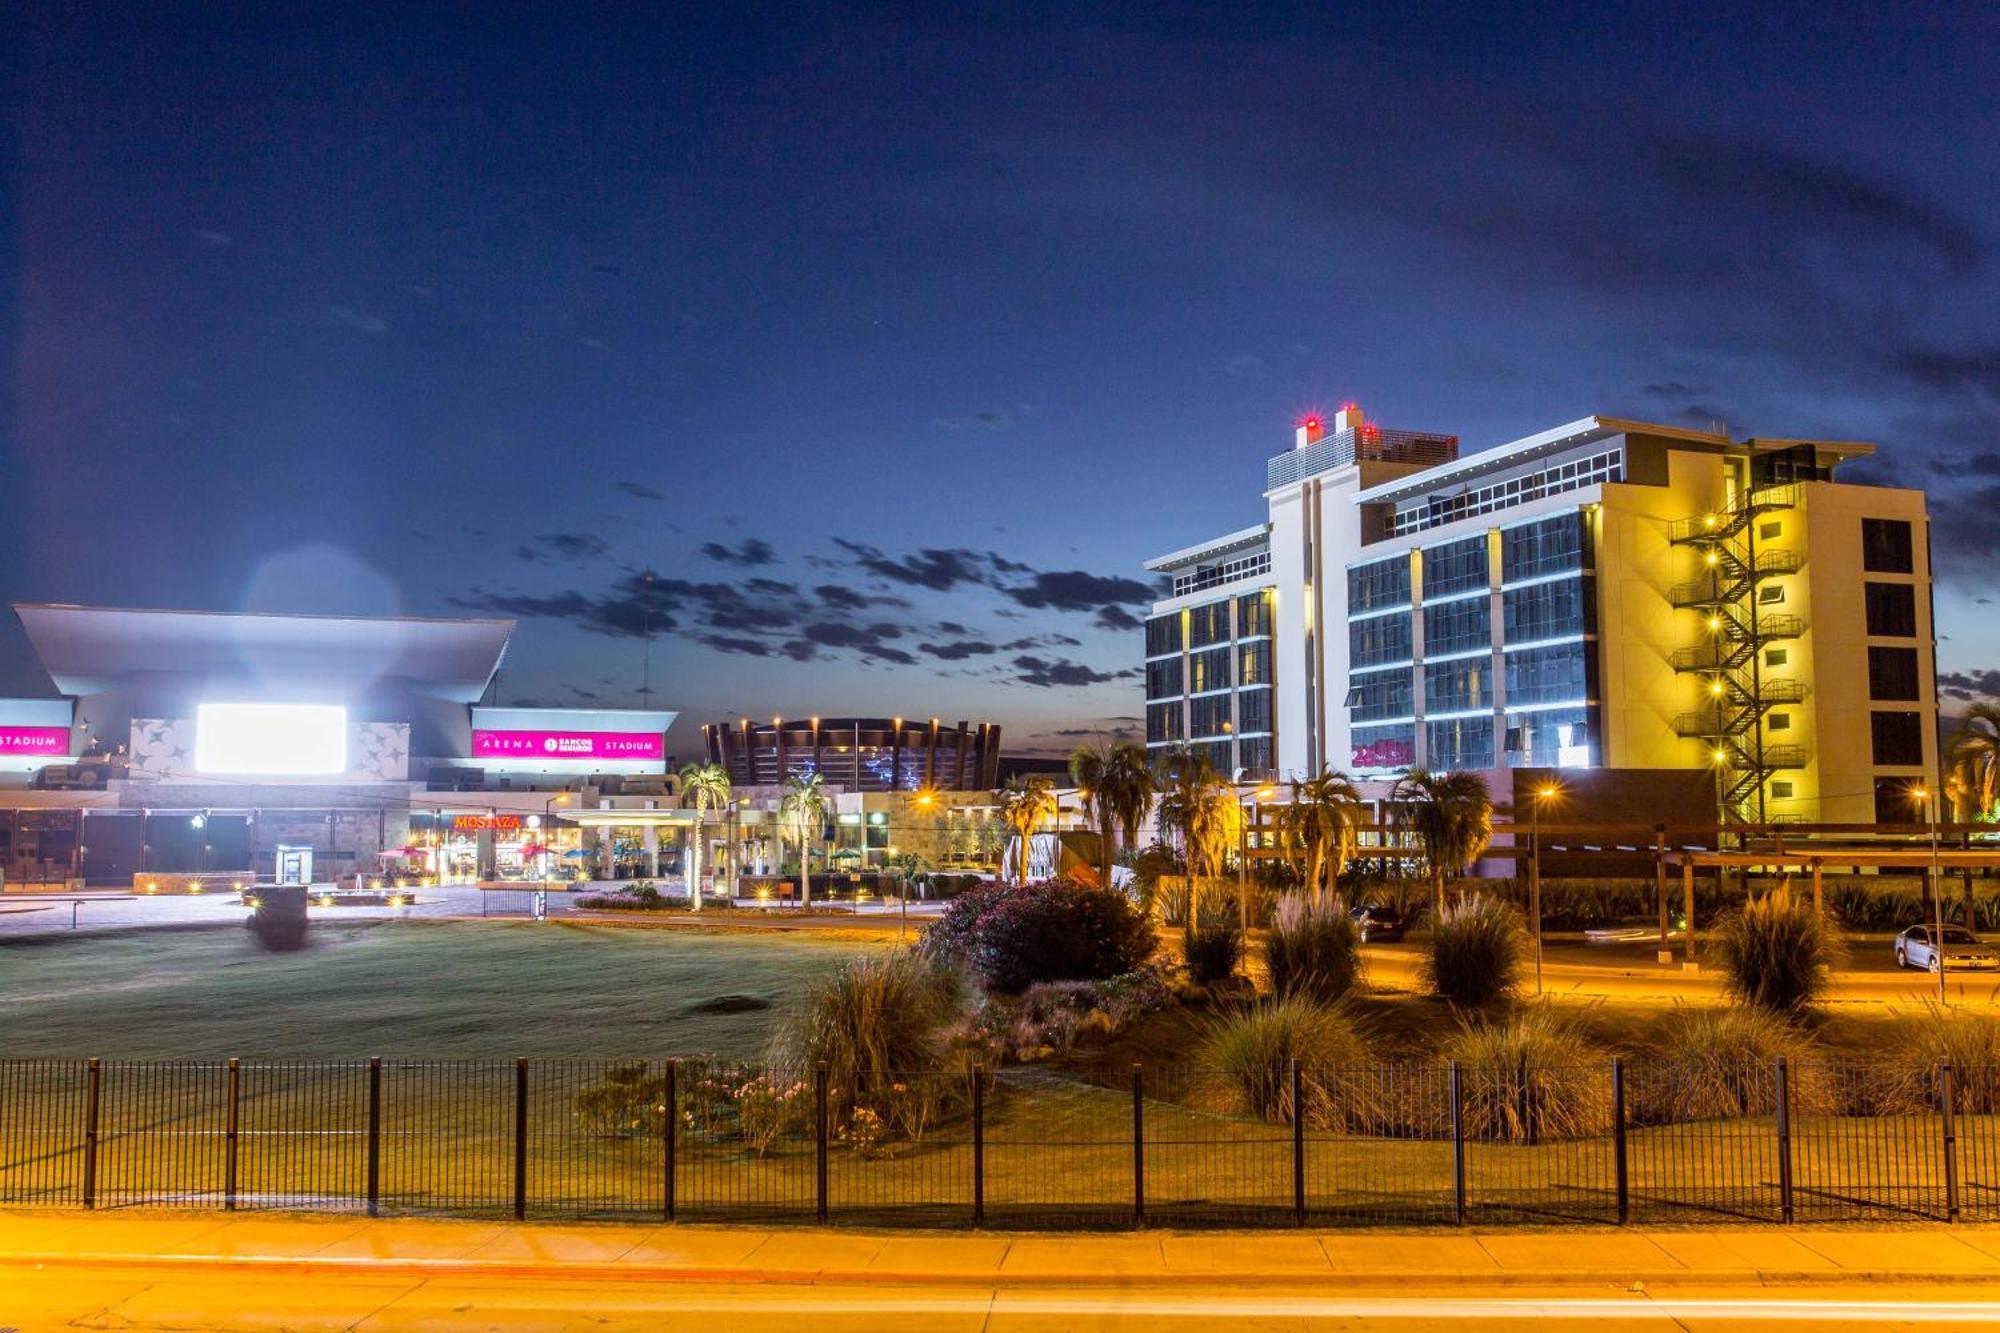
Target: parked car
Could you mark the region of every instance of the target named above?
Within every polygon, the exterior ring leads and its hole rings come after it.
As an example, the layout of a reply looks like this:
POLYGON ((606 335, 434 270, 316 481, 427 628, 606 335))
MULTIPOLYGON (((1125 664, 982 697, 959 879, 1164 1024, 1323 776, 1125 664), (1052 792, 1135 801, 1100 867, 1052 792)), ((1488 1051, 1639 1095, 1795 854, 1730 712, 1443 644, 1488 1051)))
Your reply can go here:
MULTIPOLYGON (((2000 967, 2000 954, 1964 927, 1947 924, 1942 932, 1944 963, 1948 970, 1993 970, 2000 967)), ((1915 967, 1933 971, 1938 969, 1938 949, 1933 942, 1933 928, 1923 925, 1912 925, 1896 936, 1894 946, 1898 967, 1915 967)))
POLYGON ((1363 904, 1350 909, 1350 917, 1356 923, 1363 941, 1400 941, 1404 935, 1404 923, 1399 913, 1391 907, 1375 904, 1363 904))

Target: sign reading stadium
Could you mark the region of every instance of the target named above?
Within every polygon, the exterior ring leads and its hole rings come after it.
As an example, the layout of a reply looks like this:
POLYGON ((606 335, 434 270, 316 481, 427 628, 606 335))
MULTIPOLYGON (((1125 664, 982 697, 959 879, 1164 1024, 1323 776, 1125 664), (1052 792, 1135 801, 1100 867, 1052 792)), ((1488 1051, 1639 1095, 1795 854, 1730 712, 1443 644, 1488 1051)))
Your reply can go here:
POLYGON ((0 725, 0 755, 55 756, 68 756, 71 742, 71 729, 66 726, 40 726, 0 725))
POLYGON ((472 735, 473 757, 478 758, 659 760, 664 758, 664 733, 588 732, 526 730, 475 730, 472 735))

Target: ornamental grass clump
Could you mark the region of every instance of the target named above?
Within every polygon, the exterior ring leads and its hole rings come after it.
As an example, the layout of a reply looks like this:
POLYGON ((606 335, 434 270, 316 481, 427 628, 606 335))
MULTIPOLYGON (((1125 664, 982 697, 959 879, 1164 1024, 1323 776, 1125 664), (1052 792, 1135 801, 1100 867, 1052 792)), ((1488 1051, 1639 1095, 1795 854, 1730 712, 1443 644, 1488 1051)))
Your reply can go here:
POLYGON ((1205 987, 1224 982, 1236 975, 1244 954, 1243 935, 1234 919, 1220 917, 1183 932, 1183 951, 1189 975, 1194 982, 1205 987))
POLYGON ((1291 1123, 1299 1109, 1294 1104, 1292 1067, 1298 1066, 1306 1123, 1316 1127, 1358 1127, 1379 1120, 1375 1057, 1352 1019, 1338 1007, 1295 995, 1237 1011, 1212 1020, 1199 1049, 1199 1062, 1206 1075, 1211 1098, 1224 1111, 1249 1114, 1273 1123, 1291 1123))
POLYGON ((1809 902, 1780 891, 1749 902, 1722 919, 1716 943, 1727 988, 1734 997, 1767 1012, 1791 1016, 1808 1010, 1825 997, 1840 956, 1838 940, 1809 902))
POLYGON ((1992 1115, 2000 1112, 2000 1015, 1968 1009, 1948 1010, 1931 1003, 1924 1014, 1907 1020, 1892 1047, 1904 1092, 1905 1109, 1914 1112, 1942 1106, 1942 1065, 1950 1065, 1955 1109, 1964 1114, 1992 1115))
POLYGON ((1303 892, 1291 892, 1279 898, 1264 945, 1264 958, 1273 993, 1279 997, 1301 996, 1325 1002, 1339 1002, 1354 990, 1361 977, 1360 931, 1339 896, 1317 903, 1303 892))
POLYGON ((1772 1114, 1776 1104, 1776 1060, 1785 1058, 1794 1111, 1825 1107, 1834 1102, 1824 1067, 1815 1060, 1817 1049, 1809 1035, 1789 1021, 1768 1011, 1744 1007, 1678 1009, 1663 1019, 1653 1037, 1650 1060, 1634 1063, 1627 1070, 1628 1102, 1634 1122, 1660 1124, 1772 1114))
POLYGON ((1529 944, 1518 915, 1500 899, 1476 892, 1446 906, 1431 928, 1429 950, 1421 965, 1421 977, 1432 994, 1461 1009, 1487 1009, 1510 999, 1518 988, 1528 957, 1529 944))
POLYGON ((1442 1056, 1460 1066, 1464 1131, 1468 1138, 1496 1142, 1529 1143, 1600 1136, 1612 1131, 1613 1106, 1606 1054, 1551 1010, 1536 1008, 1503 1021, 1470 1023, 1444 1043, 1442 1056))
POLYGON ((940 961, 909 949, 851 960, 832 975, 817 982, 802 995, 773 1037, 773 1064, 804 1072, 824 1062, 837 1109, 872 1100, 876 1087, 940 1069, 947 1053, 946 1031, 964 1019, 968 1006, 961 974, 940 961))

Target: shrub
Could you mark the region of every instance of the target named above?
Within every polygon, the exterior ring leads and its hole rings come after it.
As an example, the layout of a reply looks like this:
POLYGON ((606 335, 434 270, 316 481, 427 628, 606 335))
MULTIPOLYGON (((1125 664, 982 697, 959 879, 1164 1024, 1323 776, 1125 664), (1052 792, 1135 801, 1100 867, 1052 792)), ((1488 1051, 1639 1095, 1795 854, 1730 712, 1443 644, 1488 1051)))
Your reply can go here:
POLYGON ((1809 1008, 1827 992, 1839 954, 1837 940, 1810 903, 1787 894, 1772 893, 1726 915, 1719 924, 1717 943, 1727 988, 1736 998, 1772 1013, 1793 1014, 1809 1008))
POLYGON ((1233 917, 1219 916, 1183 934, 1183 947, 1187 968, 1191 978, 1200 985, 1211 986, 1235 976, 1243 958, 1244 942, 1242 933, 1233 917))
POLYGON ((1020 887, 995 885, 965 894, 950 903, 941 919, 926 930, 921 947, 931 958, 966 964, 989 990, 1015 995, 1036 982, 1103 979, 1135 970, 1150 957, 1157 943, 1153 926, 1123 894, 1057 878, 1020 887))
POLYGON ((1319 1127, 1347 1127, 1373 1123, 1379 1119, 1372 1053, 1351 1019, 1338 1007, 1295 995, 1214 1019, 1201 1042, 1199 1061, 1224 1107, 1278 1123, 1291 1123, 1294 1116, 1292 1068, 1298 1066, 1307 1123, 1319 1127))
POLYGON ((1432 993, 1454 1005, 1466 1008, 1486 1008, 1508 999, 1517 988, 1528 953, 1528 941, 1517 915, 1500 900, 1475 892, 1445 906, 1442 917, 1432 925, 1429 952, 1420 966, 1423 980, 1432 993))
POLYGON ((1466 1135, 1474 1139, 1528 1143, 1608 1134, 1612 1127, 1612 1096, 1604 1055, 1554 1012, 1539 1007, 1503 1022, 1470 1024, 1445 1042, 1442 1055, 1462 1066, 1462 1110, 1466 1135))
POLYGON ((1955 1109, 1965 1113, 1985 1115, 2000 1113, 2000 1015, 1974 1010, 1945 1010, 1932 1003, 1924 1015, 1907 1021, 1893 1046, 1895 1064, 1904 1090, 1905 1110, 1936 1109, 1941 1103, 1939 1065, 1949 1063, 1952 1068, 1955 1109))
POLYGON ((1679 1009, 1662 1021, 1654 1036, 1655 1061, 1628 1073, 1628 1099, 1634 1120, 1650 1124, 1771 1114, 1775 1107, 1774 1064, 1779 1057, 1787 1059, 1795 1109, 1818 1108, 1830 1102, 1825 1076, 1813 1060, 1815 1045, 1801 1029, 1768 1011, 1741 1007, 1679 1009))
POLYGON ((1303 995, 1323 1001, 1339 1001, 1353 989, 1361 976, 1360 932, 1338 895, 1317 906, 1303 893, 1287 893, 1278 902, 1264 946, 1264 956, 1273 992, 1278 996, 1303 995))
POLYGON ((900 950, 876 957, 854 959, 808 989, 780 1025, 773 1041, 774 1062, 801 1071, 824 1061, 835 1106, 840 1111, 871 1100, 888 1078, 912 1076, 942 1067, 946 1048, 945 1031, 964 1016, 967 1006, 960 976, 946 964, 912 950, 900 950))

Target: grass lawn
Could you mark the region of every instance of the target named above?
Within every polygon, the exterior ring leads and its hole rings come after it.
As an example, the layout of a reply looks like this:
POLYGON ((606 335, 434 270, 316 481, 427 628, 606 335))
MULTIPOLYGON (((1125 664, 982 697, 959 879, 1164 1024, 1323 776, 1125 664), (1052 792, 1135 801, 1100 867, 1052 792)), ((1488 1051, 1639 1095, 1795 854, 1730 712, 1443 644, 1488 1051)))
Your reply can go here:
POLYGON ((349 1060, 374 1056, 440 1059, 653 1057, 708 1052, 740 1060, 761 1052, 773 1018, 804 983, 881 944, 800 932, 740 933, 645 929, 560 923, 381 921, 312 925, 309 947, 297 953, 270 954, 239 926, 24 938, 0 942, 0 1058, 349 1060), (721 1013, 708 1006, 722 996, 747 997, 770 1006, 721 1013))

